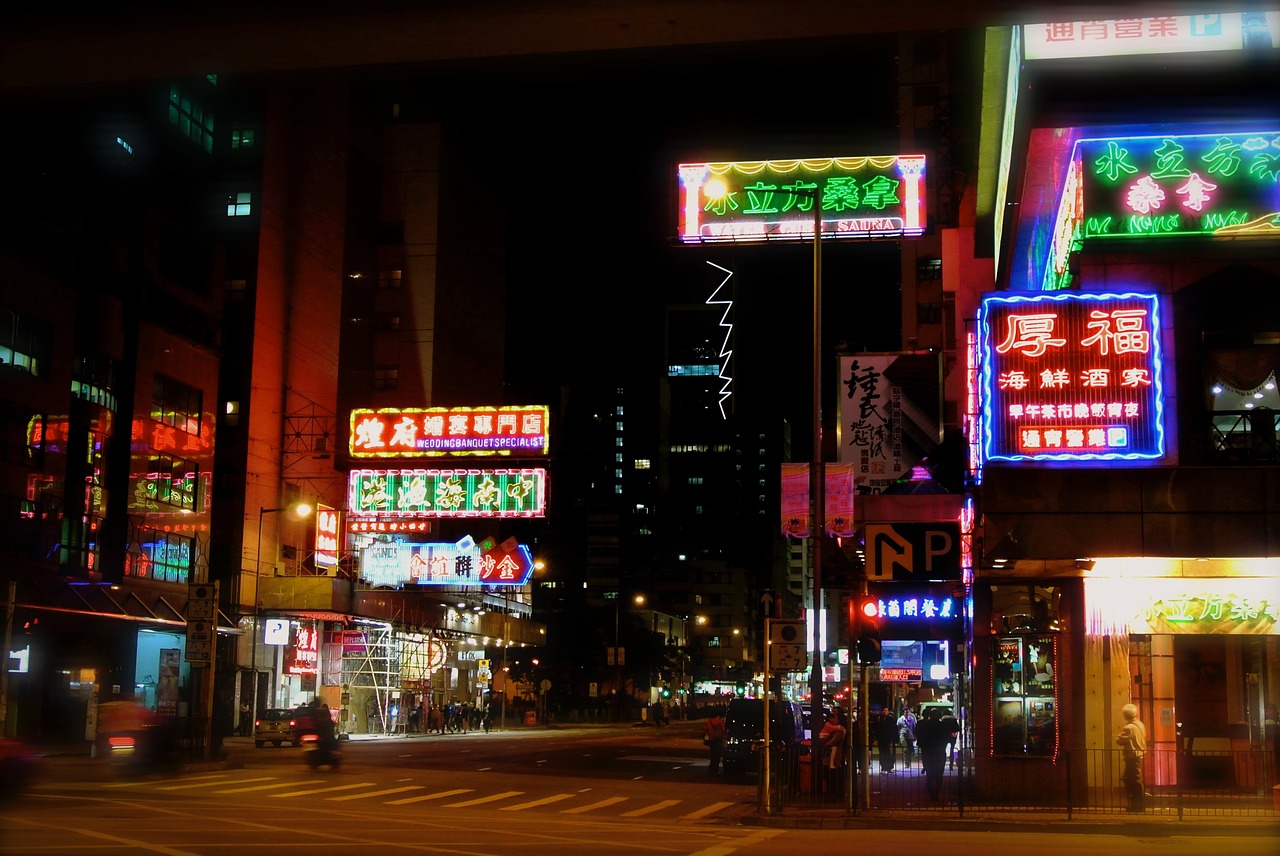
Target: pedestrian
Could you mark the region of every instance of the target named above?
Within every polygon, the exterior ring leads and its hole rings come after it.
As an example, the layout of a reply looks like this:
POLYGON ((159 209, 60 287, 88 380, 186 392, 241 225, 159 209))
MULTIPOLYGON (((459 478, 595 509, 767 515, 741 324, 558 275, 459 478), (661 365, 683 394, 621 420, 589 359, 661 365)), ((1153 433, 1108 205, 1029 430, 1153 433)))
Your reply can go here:
POLYGON ((848 730, 843 723, 842 711, 837 708, 829 712, 823 726, 818 735, 818 742, 822 750, 822 761, 827 794, 839 794, 842 777, 841 773, 845 764, 848 730))
POLYGON ((898 741, 903 746, 904 768, 908 770, 912 768, 914 754, 916 746, 916 730, 917 720, 909 706, 904 706, 902 713, 897 720, 898 734, 898 741))
POLYGON ((950 735, 942 721, 940 708, 930 706, 925 712, 924 718, 917 722, 915 732, 920 752, 927 793, 930 800, 934 802, 940 801, 946 757, 946 749, 950 735))
POLYGON ((725 734, 725 723, 718 708, 712 710, 711 714, 704 724, 703 741, 708 748, 709 754, 709 773, 714 775, 720 773, 721 759, 725 734))
POLYGON ((889 711, 885 711, 881 714, 876 731, 876 737, 879 751, 880 771, 883 774, 894 772, 896 748, 899 730, 892 715, 889 711))
POLYGON ((946 764, 948 768, 954 769, 957 765, 956 746, 960 729, 960 723, 952 709, 948 709, 941 717, 942 724, 946 727, 948 734, 948 740, 946 746, 946 764))
POLYGON ((1132 813, 1142 813, 1145 807, 1145 791, 1143 771, 1143 763, 1146 747, 1145 727, 1138 717, 1138 708, 1131 703, 1123 706, 1121 710, 1125 722, 1116 739, 1116 743, 1120 746, 1123 760, 1122 781, 1127 798, 1127 810, 1132 813))
POLYGON ((240 706, 239 715, 239 736, 250 736, 253 732, 251 713, 250 707, 247 702, 242 702, 240 706))

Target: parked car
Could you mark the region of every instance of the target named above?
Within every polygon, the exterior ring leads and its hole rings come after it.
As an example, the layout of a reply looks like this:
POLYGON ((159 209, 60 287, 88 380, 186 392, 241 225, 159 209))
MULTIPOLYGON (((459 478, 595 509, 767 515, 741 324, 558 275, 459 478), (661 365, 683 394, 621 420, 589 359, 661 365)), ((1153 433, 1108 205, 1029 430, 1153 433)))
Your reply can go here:
POLYGON ((6 800, 18 797, 39 775, 43 768, 43 755, 24 742, 13 738, 0 737, 0 797, 6 800))
MULTIPOLYGON (((764 745, 764 704, 761 698, 735 698, 730 701, 725 717, 725 737, 722 759, 726 775, 730 775, 759 772, 760 752, 764 745)), ((804 735, 802 711, 800 704, 788 700, 770 699, 770 741, 778 758, 799 750, 804 735)))
POLYGON ((278 748, 284 743, 289 743, 294 746, 298 746, 298 737, 295 730, 294 710, 286 708, 273 708, 265 710, 255 723, 254 743, 257 748, 263 748, 268 742, 278 748))

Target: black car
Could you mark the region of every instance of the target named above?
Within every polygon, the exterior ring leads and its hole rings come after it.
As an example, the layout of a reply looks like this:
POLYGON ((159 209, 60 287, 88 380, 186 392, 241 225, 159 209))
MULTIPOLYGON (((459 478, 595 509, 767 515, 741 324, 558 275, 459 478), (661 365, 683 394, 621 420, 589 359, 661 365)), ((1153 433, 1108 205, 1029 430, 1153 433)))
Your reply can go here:
MULTIPOLYGON (((760 763, 759 753, 764 744, 764 700, 756 698, 736 698, 730 701, 725 718, 725 736, 722 759, 726 775, 731 775, 758 772, 760 763)), ((804 738, 801 705, 788 700, 769 699, 771 713, 769 738, 778 758, 797 750, 804 738)))

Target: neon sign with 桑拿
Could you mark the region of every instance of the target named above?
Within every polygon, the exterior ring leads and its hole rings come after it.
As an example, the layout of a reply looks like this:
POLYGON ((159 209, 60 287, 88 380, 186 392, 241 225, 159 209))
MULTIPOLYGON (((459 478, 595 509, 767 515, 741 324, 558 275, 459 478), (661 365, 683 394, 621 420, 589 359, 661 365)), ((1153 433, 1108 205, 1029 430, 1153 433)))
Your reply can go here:
POLYGON ((1158 295, 1153 294, 1060 292, 1023 296, 989 295, 982 300, 979 321, 981 348, 982 450, 984 460, 1045 461, 1158 459, 1164 456, 1162 369, 1158 295))
POLYGON ((684 163, 678 166, 679 202, 677 239, 682 243, 733 242, 742 243, 813 240, 816 214, 823 238, 842 239, 921 235, 926 227, 925 155, 901 155, 731 162, 684 163), (820 200, 820 212, 814 212, 815 199, 820 200))
POLYGON ((1275 238, 1280 236, 1280 129, 1255 132, 1221 132, 1200 134, 1102 137, 1077 141, 1074 159, 1078 164, 1082 190, 1081 230, 1083 239, 1144 239, 1186 236, 1254 236, 1275 238))

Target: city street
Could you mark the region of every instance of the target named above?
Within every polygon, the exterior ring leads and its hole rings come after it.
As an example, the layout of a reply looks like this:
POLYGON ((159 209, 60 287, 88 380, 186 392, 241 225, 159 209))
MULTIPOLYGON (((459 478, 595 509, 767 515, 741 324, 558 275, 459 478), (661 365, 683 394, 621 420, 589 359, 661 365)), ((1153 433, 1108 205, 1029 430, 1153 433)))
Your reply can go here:
POLYGON ((429 853, 490 854, 592 854, 610 852, 689 854, 782 854, 857 841, 860 847, 914 852, 989 853, 995 848, 1029 847, 1045 854, 1199 854, 1209 846, 1245 856, 1274 852, 1274 840, 1256 834, 1210 839, 1192 834, 1142 837, 1119 834, 1072 834, 1028 825, 1026 832, 955 831, 886 829, 792 829, 754 825, 756 789, 753 782, 728 782, 708 775, 696 723, 677 723, 661 730, 628 727, 536 729, 348 741, 340 771, 309 771, 294 748, 254 749, 250 740, 231 740, 226 768, 191 768, 178 772, 135 777, 119 775, 103 762, 80 756, 49 758, 44 778, 19 801, 0 810, 0 830, 5 854, 112 853, 217 854, 233 850, 287 854, 346 847, 429 853))

